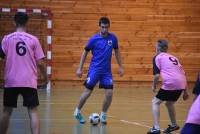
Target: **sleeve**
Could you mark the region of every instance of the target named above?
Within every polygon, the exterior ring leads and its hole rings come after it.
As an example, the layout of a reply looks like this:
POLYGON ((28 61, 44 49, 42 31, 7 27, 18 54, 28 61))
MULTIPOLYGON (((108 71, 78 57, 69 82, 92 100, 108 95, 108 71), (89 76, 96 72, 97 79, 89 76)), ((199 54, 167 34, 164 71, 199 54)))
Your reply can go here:
POLYGON ((2 48, 6 46, 6 39, 4 37, 0 45, 0 57, 3 58, 6 56, 4 51, 5 49, 6 48, 2 48))
POLYGON ((37 60, 41 59, 45 57, 44 54, 43 50, 42 49, 41 45, 38 39, 36 37, 35 44, 35 51, 34 52, 36 60, 37 60))
POLYGON ((156 63, 157 62, 159 61, 156 61, 156 55, 153 59, 153 75, 158 74, 160 74, 160 70, 156 63))
POLYGON ((93 49, 93 45, 94 39, 92 38, 94 37, 90 38, 85 47, 85 50, 88 51, 92 50, 93 49))
POLYGON ((195 85, 193 89, 193 94, 199 95, 200 93, 200 72, 198 72, 197 79, 195 83, 195 85))
POLYGON ((118 40, 116 36, 114 36, 114 40, 113 47, 114 49, 118 49, 118 40))

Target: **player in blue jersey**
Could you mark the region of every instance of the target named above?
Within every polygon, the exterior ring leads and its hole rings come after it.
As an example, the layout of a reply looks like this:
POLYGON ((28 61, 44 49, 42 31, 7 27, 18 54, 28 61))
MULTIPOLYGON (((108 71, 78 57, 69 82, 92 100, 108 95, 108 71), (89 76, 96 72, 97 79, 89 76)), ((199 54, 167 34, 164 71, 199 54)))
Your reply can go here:
POLYGON ((84 84, 85 85, 85 89, 81 95, 77 106, 74 112, 74 116, 81 124, 85 123, 85 120, 81 114, 81 109, 92 92, 97 82, 99 82, 99 87, 105 89, 105 98, 103 102, 102 111, 100 115, 100 119, 101 123, 106 124, 106 113, 112 101, 113 91, 113 80, 111 70, 111 64, 112 50, 114 49, 116 59, 119 66, 118 72, 120 76, 123 76, 124 71, 122 66, 120 52, 118 46, 118 41, 116 37, 113 33, 108 32, 108 30, 110 26, 110 22, 108 18, 106 17, 101 17, 99 21, 100 32, 92 36, 89 40, 85 47, 85 49, 80 60, 80 64, 77 70, 76 75, 81 78, 82 74, 83 66, 86 58, 90 50, 92 53, 92 58, 91 60, 87 78, 84 84))

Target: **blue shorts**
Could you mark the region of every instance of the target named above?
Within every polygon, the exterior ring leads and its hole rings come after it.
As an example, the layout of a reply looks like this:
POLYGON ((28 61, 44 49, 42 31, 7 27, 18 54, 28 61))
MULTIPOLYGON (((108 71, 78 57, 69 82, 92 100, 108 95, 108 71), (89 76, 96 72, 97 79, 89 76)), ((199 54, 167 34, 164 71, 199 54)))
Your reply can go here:
POLYGON ((112 75, 111 73, 103 74, 94 73, 92 72, 93 73, 88 73, 88 75, 86 81, 85 80, 84 84, 87 89, 93 90, 93 89, 97 83, 98 81, 99 83, 99 88, 109 89, 113 89, 113 82, 112 75))
POLYGON ((186 123, 182 129, 180 134, 199 134, 200 130, 200 125, 188 123, 186 123))

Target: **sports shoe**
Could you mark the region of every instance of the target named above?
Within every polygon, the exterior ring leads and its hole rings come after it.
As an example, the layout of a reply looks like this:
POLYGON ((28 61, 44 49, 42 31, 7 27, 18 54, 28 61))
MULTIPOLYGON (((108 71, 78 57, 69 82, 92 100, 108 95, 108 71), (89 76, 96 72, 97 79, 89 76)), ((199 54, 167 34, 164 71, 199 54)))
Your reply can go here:
POLYGON ((81 114, 82 113, 77 113, 73 115, 75 116, 74 117, 80 122, 78 123, 84 124, 86 122, 84 118, 81 114))
POLYGON ((156 129, 153 127, 146 133, 149 134, 161 134, 161 133, 160 129, 156 129))
POLYGON ((169 133, 173 131, 178 130, 180 127, 178 125, 172 126, 173 125, 168 125, 168 129, 167 127, 163 132, 164 133, 169 133))
POLYGON ((103 124, 107 124, 106 117, 106 115, 105 114, 101 114, 100 117, 100 122, 103 124))

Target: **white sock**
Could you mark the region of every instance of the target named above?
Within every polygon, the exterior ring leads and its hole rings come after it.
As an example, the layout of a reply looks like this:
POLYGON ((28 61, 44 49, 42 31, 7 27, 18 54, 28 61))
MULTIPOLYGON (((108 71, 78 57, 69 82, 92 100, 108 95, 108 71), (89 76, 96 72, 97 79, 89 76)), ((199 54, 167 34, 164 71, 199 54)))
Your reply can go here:
POLYGON ((160 130, 160 127, 158 126, 154 126, 155 129, 160 130))
POLYGON ((102 111, 100 115, 102 116, 103 115, 107 115, 105 114, 107 113, 102 111))
POLYGON ((173 127, 178 125, 175 123, 171 123, 172 128, 173 127))
POLYGON ((74 112, 74 115, 78 115, 76 114, 80 113, 80 109, 76 108, 74 112))

